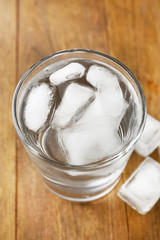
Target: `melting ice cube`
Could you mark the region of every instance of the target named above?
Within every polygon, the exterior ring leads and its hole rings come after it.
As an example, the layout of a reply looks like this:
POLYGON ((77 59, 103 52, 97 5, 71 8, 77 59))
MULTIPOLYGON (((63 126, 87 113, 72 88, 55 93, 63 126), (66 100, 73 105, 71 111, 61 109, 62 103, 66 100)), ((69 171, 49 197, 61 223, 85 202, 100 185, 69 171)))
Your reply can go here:
POLYGON ((85 71, 85 67, 81 64, 79 63, 73 62, 64 67, 51 74, 49 78, 51 83, 55 85, 59 85, 67 81, 69 81, 75 79, 80 78, 84 75, 85 71))
POLYGON ((111 155, 120 150, 122 144, 115 127, 114 119, 110 118, 104 118, 94 119, 83 124, 79 124, 78 125, 79 121, 74 125, 66 129, 62 129, 59 133, 59 140, 66 155, 68 160, 69 164, 74 165, 83 165, 91 163, 96 161, 101 160, 109 155, 111 155))
POLYGON ((99 95, 99 99, 102 111, 103 111, 106 116, 110 116, 117 117, 122 115, 122 119, 125 112, 128 107, 128 105, 126 101, 124 100, 122 92, 120 88, 120 87, 113 90, 112 88, 108 88, 107 90, 102 91, 99 95))
POLYGON ((100 66, 96 65, 92 65, 89 69, 87 74, 86 79, 92 86, 96 88, 99 92, 109 87, 111 88, 112 86, 115 90, 115 88, 119 87, 118 79, 117 75, 113 74, 110 70, 100 66))
POLYGON ((152 153, 160 144, 160 122, 154 118, 147 114, 147 119, 145 127, 143 132, 140 138, 136 144, 135 147, 135 151, 141 155, 145 157, 152 153))
POLYGON ((118 196, 127 203, 133 208, 139 212, 139 213, 144 214, 148 212, 158 200, 160 196, 160 164, 148 156, 140 165, 138 168, 122 186, 119 191, 118 196))
POLYGON ((104 113, 101 111, 101 107, 98 96, 97 97, 97 93, 95 93, 95 99, 93 101, 84 112, 80 119, 78 120, 78 124, 83 124, 89 121, 93 121, 91 120, 95 119, 102 117, 105 117, 104 113))
POLYGON ((119 84, 118 77, 109 70, 103 67, 95 65, 93 65, 89 68, 86 79, 91 84, 96 88, 98 92, 97 97, 97 101, 99 101, 99 105, 102 113, 106 116, 113 116, 115 117, 120 116, 121 118, 122 119, 126 110, 128 106, 128 105, 123 96, 123 94, 119 84))
POLYGON ((94 91, 91 88, 74 83, 71 83, 67 88, 65 92, 61 102, 57 109, 56 109, 52 123, 54 125, 57 127, 63 128, 64 127, 67 125, 77 121, 77 120, 89 105, 94 99, 95 97, 94 91))
POLYGON ((50 88, 46 83, 42 83, 41 85, 37 85, 31 88, 26 100, 26 105, 24 111, 24 117, 25 125, 31 130, 36 132, 37 131, 44 125, 46 121, 51 108, 51 107, 54 103, 55 102, 53 98, 54 98, 55 89, 54 87, 50 88))

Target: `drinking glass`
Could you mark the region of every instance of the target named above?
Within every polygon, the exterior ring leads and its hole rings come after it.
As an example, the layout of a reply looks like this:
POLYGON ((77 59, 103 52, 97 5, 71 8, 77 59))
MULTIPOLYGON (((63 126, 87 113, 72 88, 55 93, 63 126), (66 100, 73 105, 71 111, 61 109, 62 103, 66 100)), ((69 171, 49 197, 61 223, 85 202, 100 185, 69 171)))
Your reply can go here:
POLYGON ((118 182, 122 173, 133 150, 136 142, 139 138, 144 128, 146 117, 146 103, 144 94, 139 82, 134 75, 124 64, 110 56, 100 52, 86 49, 71 49, 58 52, 50 55, 44 58, 31 67, 21 78, 17 86, 13 97, 12 108, 12 115, 15 128, 26 150, 37 169, 43 181, 42 181, 50 191, 63 198, 69 200, 82 202, 94 200, 99 198, 111 191, 118 182), (78 59, 93 60, 103 64, 106 64, 116 71, 117 71, 127 80, 127 85, 120 81, 120 86, 123 92, 123 96, 128 104, 128 108, 122 120, 118 131, 119 135, 123 138, 124 146, 117 154, 108 156, 103 160, 84 165, 70 165, 66 162, 61 162, 47 156, 37 147, 23 131, 21 127, 23 119, 20 115, 20 107, 23 100, 25 90, 29 84, 33 80, 36 75, 46 68, 47 69, 52 64, 54 64, 62 60, 66 60, 71 58, 78 59), (131 103, 131 91, 136 101, 131 103))

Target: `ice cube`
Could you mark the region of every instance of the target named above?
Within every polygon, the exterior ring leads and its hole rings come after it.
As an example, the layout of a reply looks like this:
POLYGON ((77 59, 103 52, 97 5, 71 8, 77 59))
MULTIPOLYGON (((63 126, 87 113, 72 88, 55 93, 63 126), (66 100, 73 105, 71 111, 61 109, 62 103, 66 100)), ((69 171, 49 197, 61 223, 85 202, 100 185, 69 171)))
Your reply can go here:
POLYGON ((49 114, 51 107, 54 103, 54 99, 55 87, 48 87, 50 86, 45 83, 43 83, 32 87, 27 97, 24 112, 24 121, 26 126, 31 130, 35 132, 39 130, 45 123, 49 114))
POLYGON ((73 123, 71 122, 76 122, 77 120, 89 105, 94 99, 95 98, 95 94, 93 90, 91 88, 75 83, 71 83, 67 88, 62 99, 60 104, 56 110, 54 116, 52 123, 52 125, 54 125, 57 127, 63 128, 69 124, 73 123))
POLYGON ((80 78, 84 75, 85 71, 85 67, 81 64, 76 62, 73 62, 69 64, 62 68, 51 74, 49 78, 51 83, 55 85, 59 85, 67 81, 69 81, 75 79, 80 78))
POLYGON ((128 104, 123 97, 122 91, 121 91, 120 87, 118 88, 113 90, 112 88, 108 88, 107 90, 102 91, 99 95, 99 100, 101 107, 102 110, 106 116, 110 116, 117 117, 122 115, 122 119, 124 114, 124 113, 128 107, 128 104))
POLYGON ((79 120, 78 119, 78 124, 82 124, 86 123, 90 121, 92 121, 92 119, 97 119, 97 118, 99 119, 101 117, 105 117, 104 113, 101 110, 101 106, 99 100, 98 95, 99 94, 95 93, 95 99, 93 101, 83 113, 83 114, 79 120))
POLYGON ((59 140, 66 155, 68 160, 69 164, 74 165, 83 165, 95 162, 96 161, 101 160, 105 158, 109 155, 115 154, 122 148, 122 144, 118 134, 116 130, 115 123, 114 119, 112 118, 100 117, 102 118, 93 119, 83 124, 79 124, 79 121, 74 125, 68 128, 60 130, 59 135, 59 140))
MULTIPOLYGON (((100 119, 107 119, 111 118, 113 122, 114 130, 113 128, 113 132, 114 134, 116 130, 118 133, 119 129, 120 123, 124 115, 124 112, 121 116, 117 117, 113 117, 105 116, 103 112, 102 113, 99 103, 96 96, 95 100, 94 100, 89 106, 85 111, 83 115, 81 116, 77 122, 77 124, 81 125, 82 124, 87 124, 91 126, 90 124, 93 120, 99 122, 100 119)), ((105 132, 105 127, 104 130, 105 132)), ((116 135, 117 137, 117 132, 116 135)), ((127 106, 128 108, 128 105, 127 106)), ((94 129, 93 130, 94 132, 94 129)))
POLYGON ((160 144, 160 122, 154 118, 147 114, 147 118, 145 127, 143 132, 140 138, 136 144, 135 147, 135 151, 141 155, 145 157, 152 153, 160 144))
POLYGON ((86 79, 92 86, 96 88, 99 92, 109 87, 114 89, 118 87, 119 87, 118 78, 116 74, 114 74, 108 69, 101 66, 96 65, 92 65, 89 69, 87 74, 86 79))
POLYGON ((126 182, 122 185, 118 194, 119 197, 133 208, 142 214, 146 214, 153 206, 158 200, 160 196, 160 164, 153 159, 149 157, 147 157, 134 172, 126 182))
POLYGON ((119 84, 118 77, 109 70, 103 67, 95 65, 93 65, 89 68, 86 79, 92 86, 96 88, 98 92, 96 100, 99 101, 99 105, 102 113, 106 116, 113 116, 118 117, 116 116, 121 116, 121 120, 122 119, 125 112, 128 106, 128 105, 123 96, 123 94, 119 84))
MULTIPOLYGON (((119 108, 117 111, 116 113, 116 109, 114 103, 113 106, 113 110, 111 107, 112 103, 106 102, 104 102, 100 96, 101 93, 96 93, 94 101, 93 101, 85 111, 83 115, 79 120, 79 123, 84 123, 91 120, 92 119, 96 119, 102 117, 114 117, 114 119, 116 123, 116 128, 118 131, 120 123, 128 107, 128 103, 126 103, 126 101, 122 99, 123 103, 121 106, 123 105, 123 107, 120 113, 120 106, 119 108), (108 111, 105 110, 109 109, 108 110, 108 111)), ((118 105, 117 106, 118 108, 118 105)))

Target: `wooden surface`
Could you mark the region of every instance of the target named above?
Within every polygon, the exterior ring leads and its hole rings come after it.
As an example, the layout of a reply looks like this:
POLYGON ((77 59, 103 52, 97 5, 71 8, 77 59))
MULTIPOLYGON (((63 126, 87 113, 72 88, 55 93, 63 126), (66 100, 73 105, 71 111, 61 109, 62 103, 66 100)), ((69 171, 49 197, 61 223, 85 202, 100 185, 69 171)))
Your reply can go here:
MULTIPOLYGON (((138 78, 144 90, 147 99, 148 113, 160 120, 160 47, 160 4, 159 0, 77 0, 0 0, 0 7, 0 101, 0 240, 7 240, 76 240, 142 240, 160 240, 160 206, 159 201, 147 215, 142 216, 132 209, 116 196, 121 185, 130 175, 143 159, 135 153, 131 157, 120 181, 116 188, 108 195, 94 202, 82 204, 65 201, 50 193, 39 181, 38 175, 35 170, 20 141, 15 132, 11 117, 11 107, 12 97, 16 84, 21 76, 30 66, 43 57, 56 51, 69 48, 87 48, 105 52, 120 60, 130 68, 138 78)), ((158 152, 155 151, 152 155, 159 162, 158 152)))

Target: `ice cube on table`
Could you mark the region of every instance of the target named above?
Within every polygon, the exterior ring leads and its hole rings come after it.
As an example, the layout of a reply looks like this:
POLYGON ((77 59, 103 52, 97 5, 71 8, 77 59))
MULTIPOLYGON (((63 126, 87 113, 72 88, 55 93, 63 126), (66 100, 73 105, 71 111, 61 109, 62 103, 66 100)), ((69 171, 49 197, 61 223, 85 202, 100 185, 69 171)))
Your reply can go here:
POLYGON ((62 68, 51 74, 49 78, 51 83, 55 85, 59 85, 65 82, 75 79, 80 78, 84 75, 85 71, 85 67, 81 64, 76 62, 73 62, 69 64, 62 68))
POLYGON ((158 200, 160 197, 160 164, 156 161, 153 159, 149 157, 147 157, 134 172, 130 177, 121 187, 118 193, 118 196, 124 201, 141 214, 146 214, 153 206, 158 200))
POLYGON ((96 88, 98 92, 97 97, 97 101, 99 101, 99 105, 102 113, 106 116, 113 116, 115 117, 120 116, 121 118, 122 119, 125 112, 128 106, 128 104, 125 100, 121 89, 119 83, 117 75, 112 73, 111 71, 103 67, 95 65, 93 65, 89 68, 86 79, 92 86, 96 88))
POLYGON ((122 144, 119 136, 116 130, 115 123, 114 119, 110 118, 100 117, 102 118, 93 119, 83 124, 79 124, 79 121, 74 125, 68 128, 60 130, 59 135, 59 142, 61 142, 62 147, 67 157, 69 164, 74 165, 83 165, 95 162, 96 161, 101 160, 105 158, 109 155, 115 154, 122 148, 122 144))
POLYGON ((90 88, 76 83, 71 83, 67 88, 61 101, 60 104, 56 110, 53 118, 52 125, 61 128, 63 128, 69 124, 70 124, 77 121, 77 120, 85 110, 91 103, 94 100, 95 96, 94 90, 90 88))
POLYGON ((39 130, 45 123, 49 114, 50 110, 54 103, 54 95, 56 90, 54 87, 50 88, 46 83, 41 83, 43 84, 37 85, 32 87, 27 97, 24 112, 24 121, 27 128, 35 132, 39 130))
POLYGON ((139 154, 145 157, 152 153, 159 145, 160 147, 160 122, 154 118, 147 114, 147 118, 145 127, 143 132, 140 138, 136 144, 135 147, 135 151, 139 154))

